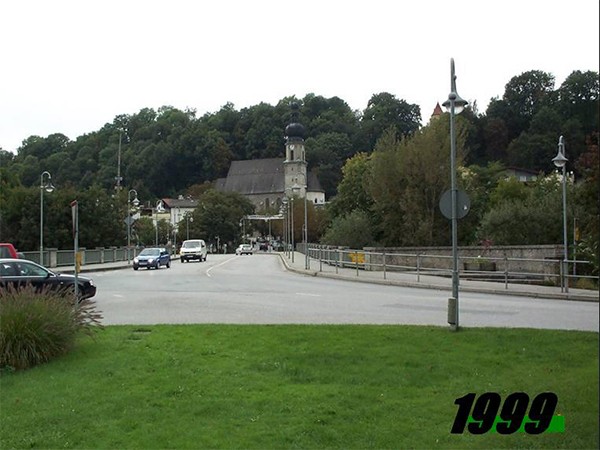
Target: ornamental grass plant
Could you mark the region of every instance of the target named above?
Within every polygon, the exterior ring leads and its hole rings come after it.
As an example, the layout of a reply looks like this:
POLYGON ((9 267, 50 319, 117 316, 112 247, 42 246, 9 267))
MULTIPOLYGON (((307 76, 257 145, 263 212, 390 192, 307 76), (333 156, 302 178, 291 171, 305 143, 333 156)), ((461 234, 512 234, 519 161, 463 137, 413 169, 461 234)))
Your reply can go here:
POLYGON ((18 289, 11 288, 0 290, 0 369, 23 370, 46 362, 71 350, 76 340, 77 334, 81 332, 91 334, 96 327, 100 326, 101 315, 95 311, 94 303, 90 300, 76 301, 74 295, 48 290, 36 291, 31 285, 18 289))

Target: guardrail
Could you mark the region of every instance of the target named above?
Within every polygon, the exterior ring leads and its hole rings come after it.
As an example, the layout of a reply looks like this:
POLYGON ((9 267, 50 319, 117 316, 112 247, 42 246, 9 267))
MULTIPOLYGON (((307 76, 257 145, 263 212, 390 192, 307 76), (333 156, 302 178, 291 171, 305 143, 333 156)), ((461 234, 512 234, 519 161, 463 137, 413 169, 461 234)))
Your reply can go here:
MULTIPOLYGON (((484 258, 459 255, 459 277, 503 282, 507 290, 509 283, 532 283, 556 285, 567 291, 569 286, 575 286, 583 280, 589 280, 590 287, 598 289, 599 277, 575 272, 578 267, 589 265, 589 261, 575 260, 563 261, 555 258, 541 259, 499 257, 488 257, 484 258)), ((381 271, 383 280, 389 271, 400 271, 413 274, 418 283, 422 275, 452 276, 452 256, 422 253, 377 252, 353 249, 335 248, 318 245, 309 245, 307 263, 310 269, 311 260, 319 262, 319 271, 323 271, 323 264, 333 267, 337 270, 342 267, 356 269, 356 277, 360 276, 360 271, 381 271)), ((144 247, 131 247, 128 254, 127 247, 110 247, 112 248, 80 249, 83 265, 96 264, 132 260, 144 247)), ((75 265, 75 254, 73 250, 50 249, 44 249, 41 261, 39 251, 23 252, 25 258, 41 264, 49 268, 75 265)), ((299 244, 297 250, 305 254, 303 245, 299 244)))
MULTIPOLYGON (((98 248, 92 249, 80 248, 81 258, 81 264, 83 265, 107 263, 131 260, 143 250, 143 247, 130 247, 128 259, 128 251, 127 247, 111 247, 109 248, 98 248)), ((49 248, 43 251, 41 260, 39 251, 31 252, 22 252, 25 258, 43 265, 50 268, 75 265, 75 252, 72 250, 61 250, 49 248)))
MULTIPOLYGON (((569 286, 576 287, 580 284, 590 288, 598 288, 599 277, 583 273, 577 273, 577 267, 581 268, 587 266, 591 262, 581 260, 537 259, 502 257, 485 257, 459 256, 459 277, 465 279, 475 279, 500 282, 504 283, 506 290, 509 283, 523 283, 560 286, 562 290, 568 290, 569 286)), ((422 253, 378 252, 352 249, 334 248, 317 245, 308 245, 308 261, 318 261, 319 271, 323 271, 323 265, 334 267, 336 272, 342 267, 356 269, 356 277, 360 276, 360 271, 380 271, 384 280, 388 272, 397 271, 413 274, 418 283, 422 275, 452 276, 452 256, 422 253)), ((305 254, 303 246, 299 245, 297 250, 305 254)))

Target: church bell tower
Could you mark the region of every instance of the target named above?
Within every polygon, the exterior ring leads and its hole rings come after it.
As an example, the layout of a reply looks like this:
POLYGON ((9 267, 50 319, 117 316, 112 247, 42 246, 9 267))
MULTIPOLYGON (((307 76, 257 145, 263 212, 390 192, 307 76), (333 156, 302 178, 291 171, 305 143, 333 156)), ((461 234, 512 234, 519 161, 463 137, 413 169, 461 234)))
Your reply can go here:
POLYGON ((284 163, 284 187, 286 196, 297 195, 303 198, 306 196, 307 186, 307 166, 304 142, 304 126, 299 121, 299 105, 294 102, 290 104, 291 110, 291 121, 285 130, 286 138, 286 157, 284 163))

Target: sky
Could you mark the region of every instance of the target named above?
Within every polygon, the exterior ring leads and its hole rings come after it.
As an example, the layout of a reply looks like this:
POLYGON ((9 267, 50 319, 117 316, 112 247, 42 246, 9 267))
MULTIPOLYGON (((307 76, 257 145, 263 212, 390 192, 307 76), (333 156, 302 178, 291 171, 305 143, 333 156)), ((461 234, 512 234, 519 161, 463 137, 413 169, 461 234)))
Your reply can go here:
POLYGON ((458 93, 484 113, 491 98, 502 96, 509 79, 531 70, 541 70, 555 76, 555 89, 575 70, 599 72, 599 0, 360 0, 162 0, 4 0, 0 4, 0 148, 15 152, 28 137, 61 133, 74 140, 81 135, 96 131, 122 114, 132 115, 144 108, 157 109, 162 106, 196 110, 198 116, 217 111, 230 101, 237 110, 264 102, 273 105, 286 96, 301 98, 310 93, 328 98, 338 96, 354 110, 364 110, 373 93, 388 92, 410 104, 419 104, 424 125, 438 102, 446 101, 450 88, 450 59, 455 59, 458 93))

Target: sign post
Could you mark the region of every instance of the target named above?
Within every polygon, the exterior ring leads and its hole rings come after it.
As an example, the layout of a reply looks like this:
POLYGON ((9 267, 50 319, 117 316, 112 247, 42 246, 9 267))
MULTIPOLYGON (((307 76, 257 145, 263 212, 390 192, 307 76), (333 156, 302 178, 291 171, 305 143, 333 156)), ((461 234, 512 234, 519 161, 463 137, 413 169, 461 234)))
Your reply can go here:
POLYGON ((78 274, 80 269, 81 261, 81 257, 79 252, 78 243, 78 204, 77 200, 71 201, 72 218, 73 228, 74 246, 75 268, 75 280, 74 287, 75 301, 76 303, 79 296, 78 278, 78 274))

